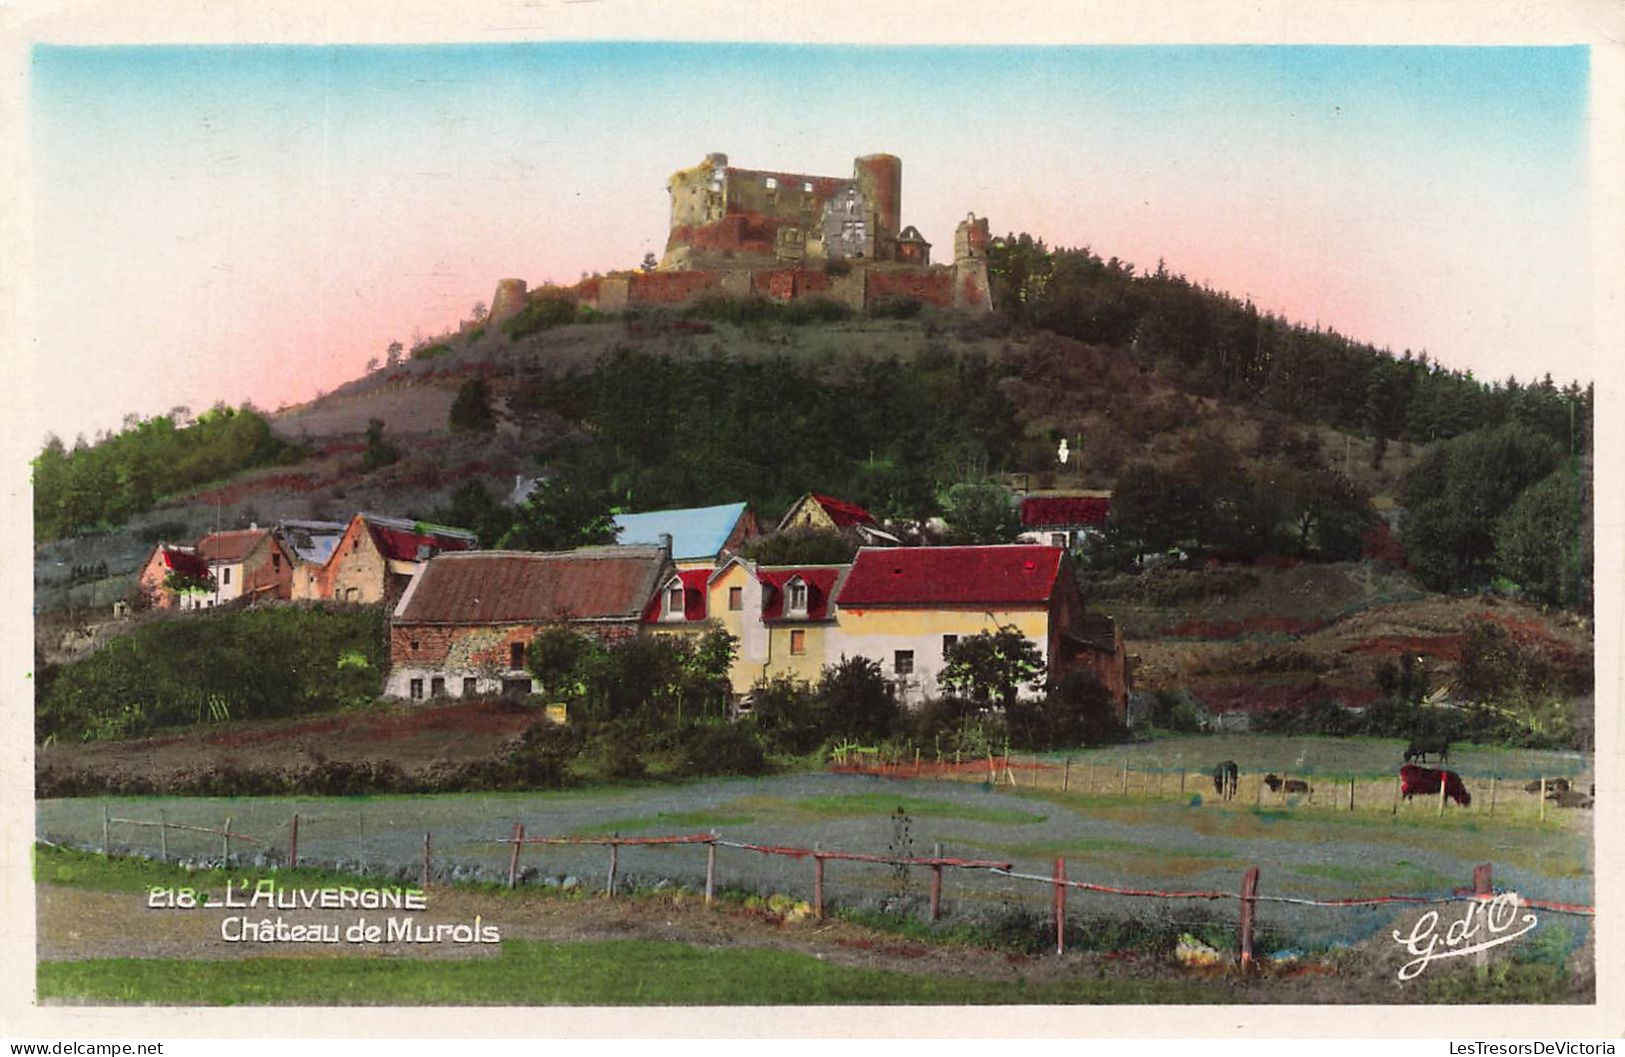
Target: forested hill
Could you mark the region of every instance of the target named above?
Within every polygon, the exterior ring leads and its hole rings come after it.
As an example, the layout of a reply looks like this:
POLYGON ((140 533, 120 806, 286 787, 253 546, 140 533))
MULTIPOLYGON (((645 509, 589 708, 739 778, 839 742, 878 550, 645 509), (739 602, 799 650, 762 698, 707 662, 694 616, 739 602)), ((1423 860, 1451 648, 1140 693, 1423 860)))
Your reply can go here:
POLYGON ((1593 389, 1573 381, 1559 390, 1548 373, 1540 379, 1481 382, 1469 373, 1450 369, 1408 349, 1397 355, 1328 330, 1312 329, 1258 311, 1254 304, 1195 285, 1159 264, 1155 273, 1140 275, 1132 264, 1100 257, 1087 249, 1051 249, 1026 232, 994 241, 989 263, 996 309, 1011 321, 1125 351, 1175 377, 1188 391, 1262 406, 1366 436, 1425 443, 1512 421, 1580 450, 1588 449, 1593 389))
POLYGON ((602 526, 606 513, 747 500, 768 524, 806 490, 837 495, 900 521, 944 516, 962 539, 997 540, 1010 526, 980 501, 1000 474, 1025 474, 1032 488, 1114 490, 1109 538, 1092 559, 1114 569, 1163 549, 1236 560, 1273 556, 1330 561, 1373 555, 1372 534, 1397 524, 1411 565, 1431 588, 1479 587, 1500 578, 1543 600, 1583 606, 1588 596, 1591 386, 1482 381, 1407 352, 1397 356, 1335 333, 1292 324, 1159 269, 1150 276, 1086 250, 1052 250, 1025 233, 996 241, 989 256, 996 311, 990 316, 957 316, 891 298, 864 318, 830 302, 705 301, 680 311, 647 309, 605 317, 543 289, 523 313, 498 325, 478 323, 401 350, 334 394, 269 417, 220 409, 189 424, 161 417, 90 446, 48 445, 35 464, 36 539, 75 537, 92 530, 130 545, 60 543, 48 554, 51 566, 123 569, 143 551, 133 542, 282 517, 344 518, 366 508, 472 527, 486 545, 569 546, 602 526), (506 505, 516 475, 544 479, 536 500, 521 510, 506 505), (1062 467, 1054 454, 1063 437, 1075 455, 1062 467))

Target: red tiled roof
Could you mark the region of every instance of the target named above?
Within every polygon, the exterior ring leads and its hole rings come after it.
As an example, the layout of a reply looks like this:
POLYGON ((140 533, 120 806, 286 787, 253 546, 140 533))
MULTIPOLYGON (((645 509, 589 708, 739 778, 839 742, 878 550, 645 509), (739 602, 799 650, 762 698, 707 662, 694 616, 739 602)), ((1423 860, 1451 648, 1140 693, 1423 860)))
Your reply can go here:
POLYGON ((838 527, 845 528, 861 525, 879 525, 874 516, 864 508, 829 496, 814 493, 810 497, 822 507, 838 527))
POLYGON ((762 620, 769 621, 785 619, 818 621, 830 618, 829 609, 840 577, 849 567, 792 567, 758 568, 758 579, 763 585, 762 620), (784 610, 787 583, 798 576, 808 587, 806 615, 786 616, 784 610))
POLYGON ((369 518, 364 518, 366 526, 371 533, 377 547, 386 559, 411 562, 422 560, 419 555, 420 547, 430 548, 428 554, 471 550, 475 542, 465 535, 437 532, 431 529, 422 531, 398 527, 369 518))
MULTIPOLYGON (((684 588, 684 621, 702 622, 707 619, 707 588, 708 580, 714 570, 707 568, 683 570, 676 574, 684 588)), ((660 622, 663 613, 664 593, 672 579, 668 576, 650 598, 643 614, 643 620, 647 623, 660 622)))
POLYGON ((198 542, 197 550, 204 560, 211 563, 233 563, 242 561, 259 543, 262 539, 270 535, 269 529, 248 529, 217 532, 205 536, 198 542))
POLYGON ((836 600, 841 607, 959 605, 1043 605, 1049 599, 1061 567, 1063 550, 1057 547, 1030 545, 887 548, 861 548, 836 600))
POLYGON ((1036 497, 1024 497, 1021 503, 1021 522, 1025 527, 1044 526, 1099 525, 1106 523, 1110 510, 1110 499, 1106 497, 1076 496, 1050 497, 1036 497))
POLYGON ((404 596, 395 616, 396 623, 443 623, 476 624, 543 622, 558 620, 639 620, 668 567, 659 548, 622 546, 553 553, 474 551, 441 555, 429 561, 404 596))
POLYGON ((209 574, 209 569, 203 558, 194 551, 163 547, 160 551, 161 558, 165 567, 183 576, 198 579, 206 578, 209 574))

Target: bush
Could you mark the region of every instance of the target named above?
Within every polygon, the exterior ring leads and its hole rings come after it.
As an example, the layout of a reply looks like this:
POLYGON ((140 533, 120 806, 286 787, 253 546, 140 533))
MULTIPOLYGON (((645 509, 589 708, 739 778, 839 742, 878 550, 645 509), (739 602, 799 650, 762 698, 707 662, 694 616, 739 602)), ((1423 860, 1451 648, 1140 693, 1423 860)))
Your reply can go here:
POLYGON ((1166 731, 1189 733, 1203 731, 1206 726, 1206 716, 1198 704, 1184 691, 1156 691, 1146 719, 1152 726, 1166 731))
POLYGON ((1075 670, 1067 673, 1049 687, 1043 699, 1017 698, 1006 707, 1006 718, 1012 743, 1021 748, 1037 750, 1108 743, 1122 740, 1126 732, 1117 719, 1115 705, 1108 690, 1088 671, 1075 670))
POLYGON ((893 684, 886 679, 878 663, 866 657, 856 656, 824 668, 818 693, 826 719, 825 732, 828 737, 873 742, 883 739, 899 726, 901 711, 893 684))
POLYGON ((804 755, 817 747, 824 738, 823 701, 807 682, 783 675, 757 681, 750 694, 751 717, 757 728, 773 747, 784 752, 804 755))
POLYGON ((636 780, 647 776, 647 767, 644 757, 650 743, 643 732, 634 724, 623 722, 610 722, 597 725, 587 737, 587 752, 595 756, 604 777, 614 780, 636 780))
POLYGON ((677 749, 676 773, 685 777, 712 775, 730 775, 753 776, 764 774, 769 770, 766 758, 761 746, 748 723, 711 722, 691 725, 681 729, 676 737, 677 749))
POLYGON ((502 323, 504 333, 512 340, 516 341, 547 329, 575 322, 578 314, 576 303, 564 297, 552 296, 532 300, 522 310, 502 323))

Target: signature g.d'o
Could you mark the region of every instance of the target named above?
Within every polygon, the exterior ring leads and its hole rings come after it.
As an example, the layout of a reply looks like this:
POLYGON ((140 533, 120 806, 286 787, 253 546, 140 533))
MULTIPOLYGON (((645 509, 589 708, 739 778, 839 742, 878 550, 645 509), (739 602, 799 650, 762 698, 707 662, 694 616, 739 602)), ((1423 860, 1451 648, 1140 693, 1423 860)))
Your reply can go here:
POLYGON ((1461 917, 1444 924, 1439 911, 1429 911, 1418 917, 1408 936, 1395 929, 1392 937, 1413 957, 1398 969, 1398 979, 1402 981, 1413 979, 1435 961, 1472 954, 1510 942, 1536 928, 1537 918, 1515 893, 1505 892, 1491 900, 1469 903, 1461 917))

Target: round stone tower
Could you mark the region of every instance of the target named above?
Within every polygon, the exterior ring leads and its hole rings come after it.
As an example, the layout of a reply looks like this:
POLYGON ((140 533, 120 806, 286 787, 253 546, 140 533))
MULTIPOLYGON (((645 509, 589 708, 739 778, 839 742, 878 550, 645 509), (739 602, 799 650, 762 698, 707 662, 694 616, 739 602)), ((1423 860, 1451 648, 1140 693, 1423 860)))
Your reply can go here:
POLYGON ((878 223, 885 233, 894 237, 900 232, 901 180, 901 159, 891 154, 870 154, 855 159, 854 173, 860 192, 876 214, 878 223))
POLYGON ((488 321, 494 325, 519 313, 527 305, 527 283, 524 279, 508 278, 499 280, 489 311, 488 321))

